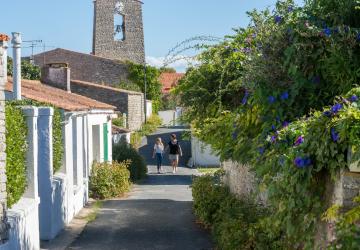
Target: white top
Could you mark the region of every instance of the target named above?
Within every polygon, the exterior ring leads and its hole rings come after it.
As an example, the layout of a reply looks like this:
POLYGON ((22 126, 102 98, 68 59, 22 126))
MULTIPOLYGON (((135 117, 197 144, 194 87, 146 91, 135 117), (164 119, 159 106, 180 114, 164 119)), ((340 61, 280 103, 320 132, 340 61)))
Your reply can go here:
POLYGON ((162 145, 155 144, 154 147, 155 152, 157 153, 161 153, 161 155, 164 151, 164 146, 162 145))

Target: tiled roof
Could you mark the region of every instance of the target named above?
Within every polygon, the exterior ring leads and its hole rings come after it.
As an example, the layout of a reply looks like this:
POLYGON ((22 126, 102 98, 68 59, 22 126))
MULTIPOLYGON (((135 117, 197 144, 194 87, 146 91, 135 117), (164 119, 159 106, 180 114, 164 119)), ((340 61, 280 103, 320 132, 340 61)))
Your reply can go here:
POLYGON ((112 125, 112 134, 117 134, 130 133, 131 131, 131 130, 124 128, 119 127, 114 125, 112 125))
MULTIPOLYGON (((72 93, 56 88, 43 84, 40 81, 22 80, 22 96, 29 99, 50 104, 67 111, 87 111, 93 109, 112 110, 116 109, 115 107, 83 96, 72 93)), ((12 92, 13 88, 12 80, 10 77, 5 87, 5 90, 12 92)))
POLYGON ((162 73, 160 76, 160 82, 162 85, 162 92, 165 93, 169 93, 171 89, 177 85, 180 79, 181 80, 185 74, 181 73, 162 73))

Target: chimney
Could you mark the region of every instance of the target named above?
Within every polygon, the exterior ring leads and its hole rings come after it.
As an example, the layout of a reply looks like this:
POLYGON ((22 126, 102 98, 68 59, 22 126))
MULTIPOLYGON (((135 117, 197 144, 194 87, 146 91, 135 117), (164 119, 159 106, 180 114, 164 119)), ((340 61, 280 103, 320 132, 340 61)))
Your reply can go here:
POLYGON ((21 34, 17 32, 12 32, 12 41, 11 41, 13 45, 13 96, 14 100, 21 100, 21 42, 22 44, 21 34))
POLYGON ((41 82, 48 85, 61 89, 65 90, 70 93, 71 92, 70 77, 70 68, 69 68, 67 63, 49 63, 51 64, 47 64, 42 68, 41 77, 41 82))
POLYGON ((7 80, 7 51, 9 38, 7 35, 1 34, 0 35, 0 88, 1 88, 6 84, 7 80))

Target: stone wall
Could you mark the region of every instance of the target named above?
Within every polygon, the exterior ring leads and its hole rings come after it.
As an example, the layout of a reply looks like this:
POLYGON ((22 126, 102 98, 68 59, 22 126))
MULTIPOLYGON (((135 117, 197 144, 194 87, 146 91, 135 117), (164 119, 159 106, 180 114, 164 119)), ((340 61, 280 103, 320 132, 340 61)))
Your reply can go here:
POLYGON ((80 95, 86 96, 95 100, 109 104, 115 106, 120 113, 126 113, 128 120, 128 128, 131 130, 136 130, 140 129, 142 124, 144 120, 144 97, 142 93, 132 91, 128 91, 94 84, 77 81, 71 81, 71 91, 80 95))
POLYGON ((54 50, 48 51, 34 56, 35 64, 41 67, 45 66, 46 64, 67 63, 71 71, 71 79, 73 79, 90 82, 101 84, 105 83, 108 85, 115 86, 122 81, 127 81, 128 72, 127 65, 123 62, 100 57, 82 53, 80 53, 63 49, 56 49, 54 50))
POLYGON ((6 64, 7 58, 7 41, 0 41, 0 245, 8 240, 8 225, 6 215, 6 204, 7 200, 6 185, 6 155, 5 151, 6 147, 5 132, 5 101, 4 86, 7 79, 7 68, 6 64))
POLYGON ((224 183, 228 186, 231 192, 239 197, 239 198, 244 197, 253 197, 257 199, 261 204, 266 204, 266 194, 264 193, 258 194, 258 187, 257 182, 254 175, 250 170, 249 166, 230 161, 225 161, 227 162, 222 162, 222 166, 225 171, 225 175, 223 179, 224 183))
POLYGON ((123 8, 121 12, 124 16, 125 38, 124 40, 114 40, 114 33, 115 29, 114 24, 114 14, 115 6, 118 0, 96 0, 94 3, 94 23, 93 46, 93 54, 99 56, 117 60, 127 61, 128 60, 137 63, 144 63, 145 59, 144 44, 144 36, 142 14, 142 5, 140 1, 128 0, 120 0, 123 4, 123 8))

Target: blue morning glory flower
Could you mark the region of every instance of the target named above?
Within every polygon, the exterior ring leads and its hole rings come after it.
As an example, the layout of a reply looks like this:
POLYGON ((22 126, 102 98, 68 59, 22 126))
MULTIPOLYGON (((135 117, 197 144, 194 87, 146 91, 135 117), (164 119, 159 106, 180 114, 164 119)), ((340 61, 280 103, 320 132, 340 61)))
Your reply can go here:
POLYGON ((343 107, 343 105, 338 103, 339 104, 335 104, 331 109, 331 110, 333 114, 337 114, 343 107))
POLYGON ((356 38, 359 43, 360 41, 360 33, 358 33, 357 36, 357 38, 356 38))
POLYGON ((336 142, 340 139, 339 133, 334 129, 336 128, 331 128, 331 136, 333 141, 336 142))
POLYGON ((269 103, 271 103, 271 104, 275 102, 276 100, 277 99, 273 96, 269 96, 268 99, 269 103))
POLYGON ((304 137, 303 136, 299 136, 296 140, 294 144, 296 146, 297 146, 301 145, 304 141, 304 137))
POLYGON ((305 165, 305 163, 302 157, 296 157, 294 161, 294 164, 299 168, 303 168, 305 165))
POLYGON ((276 126, 275 125, 271 125, 273 126, 271 127, 273 131, 276 131, 276 126))
POLYGON ((305 160, 304 158, 304 162, 305 166, 309 166, 312 165, 312 162, 310 158, 306 158, 305 160))
POLYGON ((259 149, 258 147, 258 150, 261 156, 262 155, 265 153, 265 148, 264 147, 260 147, 259 149))
POLYGON ((238 135, 238 133, 236 131, 232 133, 232 139, 235 140, 237 139, 238 135))
POLYGON ((275 135, 273 135, 270 140, 272 143, 276 142, 277 138, 277 136, 275 135))
POLYGON ((281 24, 282 18, 282 17, 277 15, 276 17, 275 15, 275 23, 279 24, 280 22, 281 24))
POLYGON ((282 99, 280 100, 287 100, 289 97, 289 93, 288 92, 284 92, 284 94, 283 92, 280 98, 282 99))
POLYGON ((360 99, 355 95, 352 95, 348 100, 351 102, 356 102, 360 99))
POLYGON ((245 105, 246 104, 248 99, 249 93, 248 91, 245 91, 245 94, 242 100, 242 104, 245 105))
POLYGON ((284 121, 282 125, 284 126, 282 127, 288 127, 290 123, 288 121, 284 121))
POLYGON ((324 34, 328 37, 331 36, 332 33, 330 28, 326 27, 324 30, 324 34))
POLYGON ((294 10, 293 7, 294 6, 289 6, 288 8, 288 12, 292 12, 294 10))

